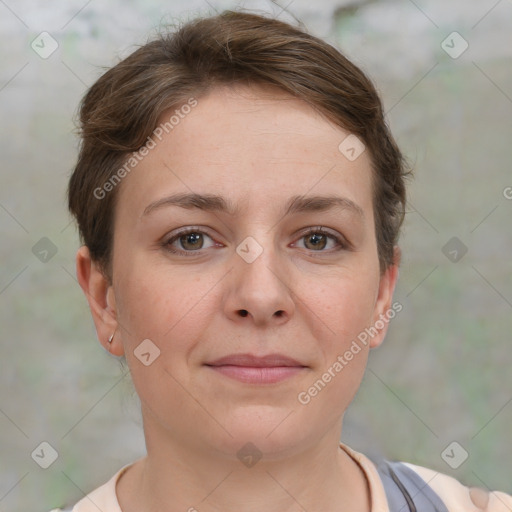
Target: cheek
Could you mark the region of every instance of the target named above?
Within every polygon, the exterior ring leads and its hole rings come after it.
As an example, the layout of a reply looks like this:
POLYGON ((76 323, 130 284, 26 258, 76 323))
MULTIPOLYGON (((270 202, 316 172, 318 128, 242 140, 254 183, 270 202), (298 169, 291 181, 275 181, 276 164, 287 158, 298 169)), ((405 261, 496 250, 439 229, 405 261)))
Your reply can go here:
POLYGON ((309 313, 310 328, 317 333, 321 330, 325 332, 325 342, 324 347, 331 350, 342 349, 344 345, 348 344, 362 331, 369 326, 372 320, 376 296, 378 288, 378 276, 374 273, 357 272, 352 269, 330 276, 325 276, 321 284, 315 285, 311 282, 305 287, 300 295, 307 298, 305 302, 313 314, 309 313))
POLYGON ((306 414, 320 418, 327 424, 335 424, 352 401, 361 383, 366 367, 369 351, 369 344, 358 337, 371 322, 374 304, 375 284, 374 280, 368 276, 362 278, 363 274, 356 275, 351 273, 351 277, 340 277, 329 280, 329 284, 310 288, 308 306, 311 310, 309 314, 310 328, 316 341, 316 347, 319 357, 314 373, 303 385, 297 394, 298 410, 306 414))
POLYGON ((153 340, 163 352, 171 345, 174 351, 185 349, 184 343, 190 344, 198 336, 193 336, 208 319, 207 300, 204 300, 213 284, 213 278, 203 278, 184 271, 183 267, 172 269, 168 266, 146 264, 132 264, 124 275, 131 275, 131 278, 119 279, 117 286, 119 300, 117 300, 119 320, 126 330, 125 344, 132 348, 146 338, 153 340))

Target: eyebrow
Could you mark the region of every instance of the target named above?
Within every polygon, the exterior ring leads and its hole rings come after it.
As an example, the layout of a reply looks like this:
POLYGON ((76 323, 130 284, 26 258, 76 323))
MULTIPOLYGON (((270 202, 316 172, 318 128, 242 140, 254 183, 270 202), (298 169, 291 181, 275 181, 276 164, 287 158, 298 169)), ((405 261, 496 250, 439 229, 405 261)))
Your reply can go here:
MULTIPOLYGON (((210 194, 186 193, 178 193, 155 201, 149 204, 145 209, 142 216, 146 216, 158 209, 166 207, 175 206, 187 209, 198 209, 206 211, 226 213, 232 216, 236 216, 240 214, 240 206, 234 204, 220 195, 210 194)), ((326 211, 334 209, 345 210, 350 211, 360 218, 365 218, 363 209, 357 204, 349 198, 334 195, 322 196, 304 196, 296 195, 289 199, 284 210, 283 216, 300 213, 326 211)))

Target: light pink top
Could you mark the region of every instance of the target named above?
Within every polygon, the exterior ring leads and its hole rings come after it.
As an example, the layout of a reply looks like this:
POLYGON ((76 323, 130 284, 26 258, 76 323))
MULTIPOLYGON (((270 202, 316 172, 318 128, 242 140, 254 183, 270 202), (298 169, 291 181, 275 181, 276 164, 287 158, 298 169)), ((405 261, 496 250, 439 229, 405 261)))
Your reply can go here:
MULTIPOLYGON (((499 492, 489 492, 489 500, 485 509, 477 507, 473 502, 468 488, 453 478, 438 472, 410 464, 406 465, 417 473, 440 497, 450 512, 512 512, 512 496, 499 492)), ((117 512, 122 512, 116 494, 116 484, 120 477, 131 465, 127 465, 115 474, 109 481, 86 496, 75 505, 72 512, 117 512)), ((359 464, 366 476, 370 491, 371 501, 371 507, 370 512, 390 512, 384 488, 374 463, 364 455, 353 450, 340 442, 340 447, 359 464)), ((60 512, 56 509, 50 512, 60 512)))

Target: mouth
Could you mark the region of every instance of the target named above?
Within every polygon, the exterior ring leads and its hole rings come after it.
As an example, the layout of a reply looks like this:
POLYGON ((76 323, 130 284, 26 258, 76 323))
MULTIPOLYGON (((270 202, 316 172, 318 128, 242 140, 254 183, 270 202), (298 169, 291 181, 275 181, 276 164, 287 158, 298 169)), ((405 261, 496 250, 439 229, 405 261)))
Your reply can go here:
POLYGON ((298 374, 308 368, 297 361, 281 354, 270 354, 265 356, 259 357, 248 354, 233 354, 216 360, 205 365, 220 375, 246 383, 255 384, 273 384, 287 379, 298 374))

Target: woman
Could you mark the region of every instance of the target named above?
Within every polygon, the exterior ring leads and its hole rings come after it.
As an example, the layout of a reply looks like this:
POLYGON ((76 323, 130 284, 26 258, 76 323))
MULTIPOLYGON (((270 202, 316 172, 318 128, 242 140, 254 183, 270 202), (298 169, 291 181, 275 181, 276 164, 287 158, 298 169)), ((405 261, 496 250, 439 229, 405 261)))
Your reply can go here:
POLYGON ((228 11, 214 17, 194 20, 175 32, 147 44, 104 74, 88 91, 81 107, 82 148, 69 185, 69 208, 77 220, 83 244, 77 255, 77 276, 91 309, 100 343, 114 355, 126 357, 142 409, 147 456, 126 467, 74 506, 74 512, 219 511, 397 511, 512 510, 511 496, 467 488, 452 478, 420 467, 398 463, 373 464, 368 458, 340 443, 343 415, 361 383, 369 350, 382 344, 389 321, 402 306, 392 300, 401 256, 397 243, 405 206, 405 168, 402 157, 386 125, 380 100, 369 79, 333 47, 288 24, 256 15, 228 11))

